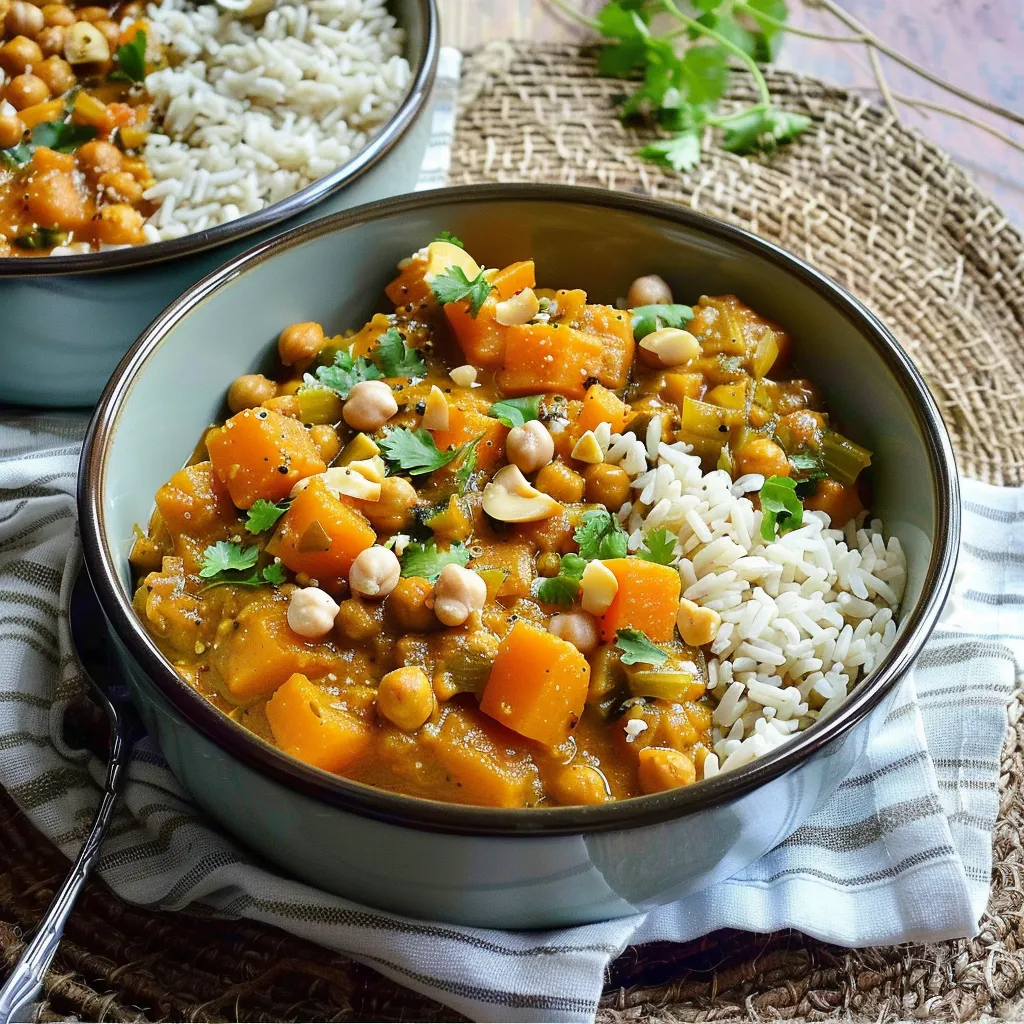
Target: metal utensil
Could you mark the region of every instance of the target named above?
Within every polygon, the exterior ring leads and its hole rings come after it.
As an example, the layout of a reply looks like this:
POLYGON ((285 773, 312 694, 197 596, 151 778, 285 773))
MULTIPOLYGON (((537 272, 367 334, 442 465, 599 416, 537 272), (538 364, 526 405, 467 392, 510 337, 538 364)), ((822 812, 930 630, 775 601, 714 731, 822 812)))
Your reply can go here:
POLYGON ((111 669, 105 648, 106 630, 86 572, 82 569, 72 592, 69 620, 74 645, 95 702, 106 714, 110 724, 110 741, 107 773, 103 795, 89 833, 70 870, 29 943, 0 991, 0 1024, 31 1020, 30 1007, 42 990, 44 977, 63 935, 64 927, 89 876, 98 859, 103 838, 113 817, 118 798, 124 786, 132 749, 140 730, 138 721, 125 693, 115 686, 104 686, 99 680, 110 679, 111 669))

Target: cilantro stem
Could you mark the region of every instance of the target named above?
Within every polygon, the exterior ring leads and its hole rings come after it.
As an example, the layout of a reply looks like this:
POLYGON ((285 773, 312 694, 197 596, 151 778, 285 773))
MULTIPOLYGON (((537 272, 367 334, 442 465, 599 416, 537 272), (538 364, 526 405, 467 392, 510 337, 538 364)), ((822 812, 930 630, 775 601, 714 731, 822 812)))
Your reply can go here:
POLYGON ((855 35, 841 36, 818 32, 793 25, 757 9, 742 0, 734 0, 733 10, 747 14, 757 21, 790 34, 821 41, 840 43, 855 43, 862 44, 866 41, 863 36, 855 35))
POLYGON ((568 17, 578 23, 588 27, 595 31, 600 32, 600 26, 597 20, 590 18, 574 8, 567 0, 550 0, 550 3, 568 17))
POLYGON ((749 70, 757 86, 760 102, 754 109, 768 109, 771 105, 771 96, 766 80, 755 60, 737 45, 713 29, 682 13, 672 0, 662 0, 662 5, 667 13, 682 23, 685 27, 714 41, 742 62, 749 70))

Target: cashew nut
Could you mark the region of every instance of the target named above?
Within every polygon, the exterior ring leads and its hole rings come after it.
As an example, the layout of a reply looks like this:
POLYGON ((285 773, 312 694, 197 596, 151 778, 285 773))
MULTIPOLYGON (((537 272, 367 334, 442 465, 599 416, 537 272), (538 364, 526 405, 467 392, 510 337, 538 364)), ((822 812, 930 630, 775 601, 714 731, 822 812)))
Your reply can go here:
POLYGON ((574 446, 571 454, 574 459, 590 464, 599 464, 604 462, 604 453, 592 430, 586 430, 581 436, 574 446))
POLYGON ((722 620, 720 614, 713 609, 705 608, 686 598, 681 598, 677 617, 677 625, 680 635, 685 643, 691 646, 702 646, 712 642, 716 637, 722 620))
POLYGON ((530 522, 548 518, 562 511, 562 505, 549 495, 536 489, 527 481, 517 466, 509 465, 498 471, 483 490, 483 508, 487 514, 502 522, 530 522))
POLYGON ((458 386, 470 388, 476 384, 477 380, 478 372, 476 368, 470 364, 464 364, 450 371, 449 376, 458 386))
POLYGON ((505 326, 513 326, 526 324, 536 316, 540 308, 539 300, 531 288, 526 287, 508 299, 497 303, 495 310, 495 318, 498 323, 505 326))
POLYGON ((673 367, 683 365, 701 356, 700 342, 689 332, 681 329, 667 327, 651 332, 639 342, 640 355, 646 363, 657 368, 673 367))
POLYGON ((443 392, 435 384, 431 389, 426 400, 424 413, 422 419, 422 428, 429 430, 445 431, 449 429, 450 415, 448 403, 443 392))
POLYGON ((616 595, 618 588, 618 580, 612 571, 600 561, 596 560, 588 563, 582 575, 580 589, 581 604, 584 610, 594 615, 601 615, 608 610, 616 595))
POLYGON ((104 61, 110 58, 109 44, 103 33, 93 23, 80 21, 69 27, 65 35, 64 54, 67 61, 72 65, 104 61))

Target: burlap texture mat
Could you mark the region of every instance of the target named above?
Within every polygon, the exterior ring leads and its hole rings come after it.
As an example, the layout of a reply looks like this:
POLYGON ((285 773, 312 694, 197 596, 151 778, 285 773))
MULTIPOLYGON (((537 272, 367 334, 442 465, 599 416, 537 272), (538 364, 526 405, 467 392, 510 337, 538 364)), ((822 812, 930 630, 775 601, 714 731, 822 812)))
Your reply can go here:
MULTIPOLYGON (((631 156, 642 135, 616 121, 613 102, 622 84, 595 78, 590 56, 574 47, 492 44, 466 61, 452 173, 453 183, 521 180, 603 185, 677 200, 771 238, 830 274, 872 306, 891 326, 927 376, 945 415, 964 473, 999 484, 1024 481, 1024 246, 1020 235, 944 154, 864 101, 818 82, 775 72, 769 84, 786 107, 813 114, 816 131, 770 159, 741 159, 714 148, 689 176, 662 171, 631 156)), ((1001 815, 995 832, 992 898, 978 938, 968 941, 849 951, 788 932, 767 937, 721 932, 695 943, 631 948, 613 965, 598 1018, 600 1022, 795 1019, 858 1021, 1024 1019, 1024 910, 1022 833, 1024 733, 1019 692, 1014 699, 1003 757, 1001 815)), ((457 1015, 333 954, 264 926, 131 908, 94 882, 73 917, 47 983, 43 1019, 316 1021, 458 1020, 457 1015)), ((68 865, 0 792, 0 949, 10 963, 68 865)), ((742 80, 732 98, 748 99, 742 80)))

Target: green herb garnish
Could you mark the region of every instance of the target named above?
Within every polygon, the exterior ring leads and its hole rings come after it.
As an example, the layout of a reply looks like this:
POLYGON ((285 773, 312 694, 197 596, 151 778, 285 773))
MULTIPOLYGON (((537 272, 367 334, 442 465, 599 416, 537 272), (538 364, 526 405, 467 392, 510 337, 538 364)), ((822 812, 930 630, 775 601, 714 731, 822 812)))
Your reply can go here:
POLYGON ((444 230, 432 240, 436 242, 447 242, 465 250, 464 242, 448 230, 444 230))
POLYGON ((401 557, 401 576, 406 577, 421 577, 435 583, 445 565, 454 564, 465 567, 470 560, 470 552, 463 543, 453 542, 446 551, 440 551, 433 540, 424 544, 412 542, 407 545, 401 557))
POLYGON ((261 571, 254 570, 259 556, 259 548, 255 545, 244 548, 235 542, 219 541, 205 549, 199 574, 207 583, 203 589, 221 585, 253 587, 266 583, 277 584, 283 583, 285 577, 283 567, 277 563, 270 564, 261 571), (241 575, 251 569, 249 575, 241 575))
POLYGON ((55 228, 38 227, 13 239, 13 244, 21 248, 29 250, 36 250, 51 249, 66 242, 68 238, 68 232, 55 228))
POLYGON ((498 420, 504 425, 511 428, 524 425, 527 421, 540 419, 540 408, 544 395, 533 395, 519 398, 503 399, 493 404, 488 411, 489 416, 498 420))
POLYGON ((555 577, 537 579, 534 585, 534 594, 542 601, 553 604, 566 605, 572 604, 578 595, 581 579, 587 564, 586 560, 578 555, 570 553, 561 557, 559 572, 555 577))
POLYGON ((249 509, 245 526, 247 531, 254 534, 262 533, 272 528, 289 507, 288 501, 276 504, 264 499, 257 499, 249 509))
POLYGON ((631 311, 634 336, 638 341, 654 331, 664 327, 683 328, 689 321, 693 319, 694 313, 691 307, 679 304, 655 304, 635 308, 631 311))
POLYGON ((604 509, 593 509, 583 514, 582 523, 574 532, 574 539, 579 546, 579 555, 586 561, 626 557, 627 551, 627 535, 616 516, 604 509))
POLYGON ((146 57, 147 37, 145 31, 139 30, 131 41, 118 47, 115 56, 117 68, 108 76, 110 80, 136 82, 144 81, 146 74, 146 57))
POLYGON ((491 284, 484 278, 482 269, 473 280, 469 280, 461 267, 450 266, 443 273, 436 275, 431 283, 431 288, 440 305, 444 305, 464 299, 468 299, 470 315, 475 318, 493 288, 491 284))
POLYGON ((373 353, 385 377, 389 378, 400 377, 412 378, 426 376, 426 366, 417 349, 408 346, 397 328, 389 328, 379 339, 378 344, 373 353))
POLYGON ((0 158, 11 167, 17 169, 30 161, 36 148, 43 147, 64 153, 72 152, 84 143, 92 139, 99 133, 95 126, 74 124, 69 121, 47 121, 35 125, 28 140, 8 149, 0 150, 0 158))
POLYGON ((315 376, 306 374, 304 378, 306 387, 325 387, 336 392, 342 399, 347 398, 349 393, 356 384, 364 381, 382 378, 378 367, 364 357, 355 358, 346 350, 337 350, 332 365, 316 367, 315 376))
POLYGON ((762 513, 761 536, 765 541, 770 542, 776 538, 776 532, 780 535, 801 526, 803 518, 803 506, 796 492, 796 482, 788 477, 772 476, 765 480, 759 494, 762 513))
POLYGON ((412 430, 406 427, 388 428, 379 443, 384 457, 394 467, 414 475, 419 475, 433 472, 447 465, 463 452, 466 446, 450 448, 444 451, 438 449, 431 433, 424 429, 412 430))
POLYGON ((676 538, 666 528, 659 528, 646 535, 643 544, 636 554, 639 558, 662 565, 672 565, 676 556, 676 538))
POLYGON ((456 476, 456 485, 460 495, 465 494, 476 471, 477 461, 477 446, 483 435, 477 437, 459 448, 459 456, 462 460, 456 476))
POLYGON ((615 645, 621 653, 621 663, 628 665, 643 663, 657 667, 665 663, 668 659, 668 653, 653 644, 641 630, 633 629, 619 629, 616 634, 615 645))

